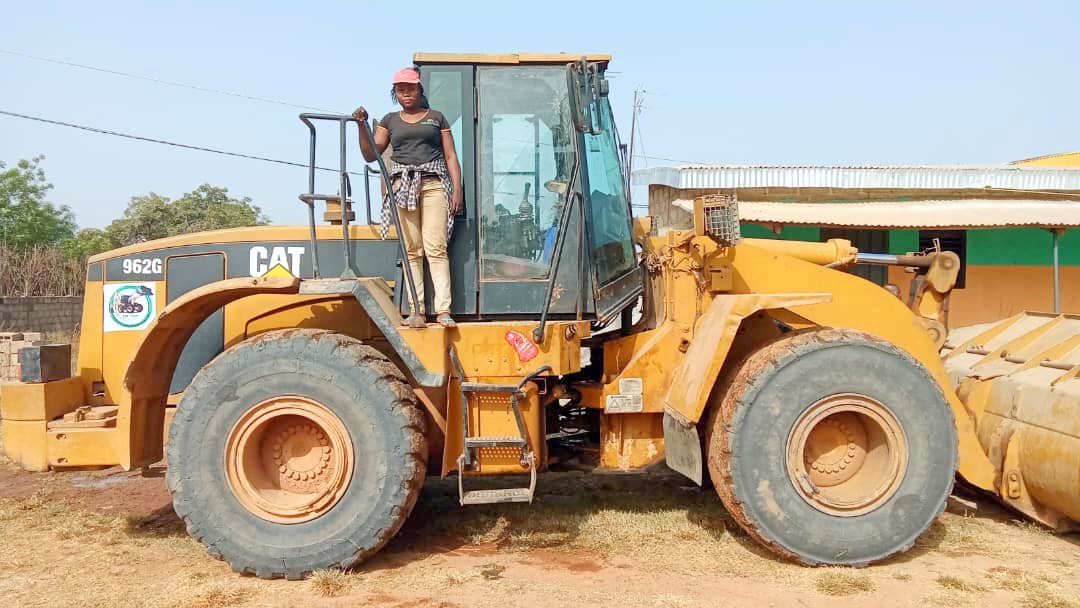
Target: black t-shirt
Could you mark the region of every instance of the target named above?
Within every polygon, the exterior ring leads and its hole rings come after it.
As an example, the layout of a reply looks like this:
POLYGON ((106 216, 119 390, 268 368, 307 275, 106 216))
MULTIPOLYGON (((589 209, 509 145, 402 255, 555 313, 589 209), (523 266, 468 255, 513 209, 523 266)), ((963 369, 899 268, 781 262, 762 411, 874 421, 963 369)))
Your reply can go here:
POLYGON ((385 115, 379 124, 389 131, 392 150, 391 158, 396 164, 417 165, 445 158, 442 147, 441 132, 451 128, 444 115, 439 111, 432 109, 417 122, 411 123, 403 120, 398 112, 392 112, 385 115))

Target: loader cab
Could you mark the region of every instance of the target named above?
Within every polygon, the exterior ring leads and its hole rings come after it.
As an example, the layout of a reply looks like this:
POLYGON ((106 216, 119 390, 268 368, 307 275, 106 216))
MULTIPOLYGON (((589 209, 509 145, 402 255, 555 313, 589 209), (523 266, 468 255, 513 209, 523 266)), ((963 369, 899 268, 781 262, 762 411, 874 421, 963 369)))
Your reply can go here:
POLYGON ((414 57, 430 106, 443 112, 451 126, 462 167, 465 209, 456 221, 449 252, 452 268, 454 315, 466 318, 583 318, 605 321, 636 300, 642 289, 642 275, 634 256, 626 175, 607 93, 608 56, 540 55, 460 55, 419 53, 414 57))

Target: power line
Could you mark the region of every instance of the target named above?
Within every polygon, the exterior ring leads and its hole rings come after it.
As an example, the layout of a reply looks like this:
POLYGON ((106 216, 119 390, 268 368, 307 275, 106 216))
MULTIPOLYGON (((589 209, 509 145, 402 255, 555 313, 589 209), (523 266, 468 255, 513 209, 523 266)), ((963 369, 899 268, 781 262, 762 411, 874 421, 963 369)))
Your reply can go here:
MULTIPOLYGON (((27 120, 72 128, 90 132, 147 142, 241 158, 304 168, 309 168, 308 164, 294 162, 271 158, 181 143, 135 135, 98 128, 17 113, 0 109, 0 114, 27 120)), ((339 172, 339 169, 317 166, 317 170, 339 172)), ((362 173, 349 172, 350 175, 360 176, 362 173)))
POLYGON ((250 95, 227 90, 211 88, 135 74, 101 67, 82 64, 51 58, 38 56, 11 50, 0 49, 0 53, 75 68, 103 73, 160 84, 194 90, 207 93, 217 94, 293 108, 313 110, 326 113, 333 113, 330 110, 263 97, 250 95))
POLYGON ((641 154, 637 154, 633 157, 649 160, 656 160, 679 163, 693 165, 698 165, 709 164, 704 162, 669 158, 641 154))
MULTIPOLYGON (((0 49, 0 53, 70 67, 103 73, 150 82, 194 90, 207 93, 217 94, 300 109, 305 109, 333 113, 333 111, 322 108, 225 90, 206 87, 151 77, 95 66, 35 55, 7 49, 0 49)), ((647 160, 657 160, 690 164, 702 164, 695 161, 691 161, 640 154, 633 154, 632 157, 647 160)), ((77 128, 84 128, 77 125, 72 125, 42 119, 42 121, 77 128)), ((161 141, 153 142, 198 149, 196 146, 188 146, 161 141)), ((289 164, 288 162, 256 157, 249 157, 254 159, 289 164)), ((236 156, 245 156, 240 154, 214 150, 209 151, 236 156)), ((7 114, 23 118, 34 119, 36 118, 5 112, 7 114)), ((126 134, 108 132, 125 138, 126 134)), ((650 91, 650 95, 665 95, 650 91)), ((552 145, 541 142, 542 146, 550 147, 552 145)), ((134 136, 129 136, 136 139, 151 140, 134 136)), ((86 130, 95 130, 87 126, 86 130)), ((332 170, 321 167, 318 168, 324 170, 332 170)), ((639 137, 641 131, 637 129, 639 137)))

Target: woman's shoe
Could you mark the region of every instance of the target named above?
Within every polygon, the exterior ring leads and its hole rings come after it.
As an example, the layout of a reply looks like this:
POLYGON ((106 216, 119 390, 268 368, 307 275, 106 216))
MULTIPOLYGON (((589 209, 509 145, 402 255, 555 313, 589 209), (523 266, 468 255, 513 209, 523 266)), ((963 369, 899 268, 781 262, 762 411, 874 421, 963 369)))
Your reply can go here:
POLYGON ((403 327, 411 327, 416 328, 426 326, 426 321, 425 319, 426 315, 422 314, 417 315, 411 315, 406 317, 402 317, 400 324, 403 327), (414 319, 418 319, 420 322, 415 324, 414 319))

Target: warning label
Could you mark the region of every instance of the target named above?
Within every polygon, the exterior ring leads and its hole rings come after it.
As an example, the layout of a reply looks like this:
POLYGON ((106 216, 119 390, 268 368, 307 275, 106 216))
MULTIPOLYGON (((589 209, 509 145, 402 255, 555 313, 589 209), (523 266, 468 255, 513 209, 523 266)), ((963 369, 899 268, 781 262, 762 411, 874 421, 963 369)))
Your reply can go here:
POLYGON ((641 394, 617 394, 613 395, 607 395, 605 403, 605 413, 613 414, 624 413, 639 413, 643 411, 643 398, 641 394))

